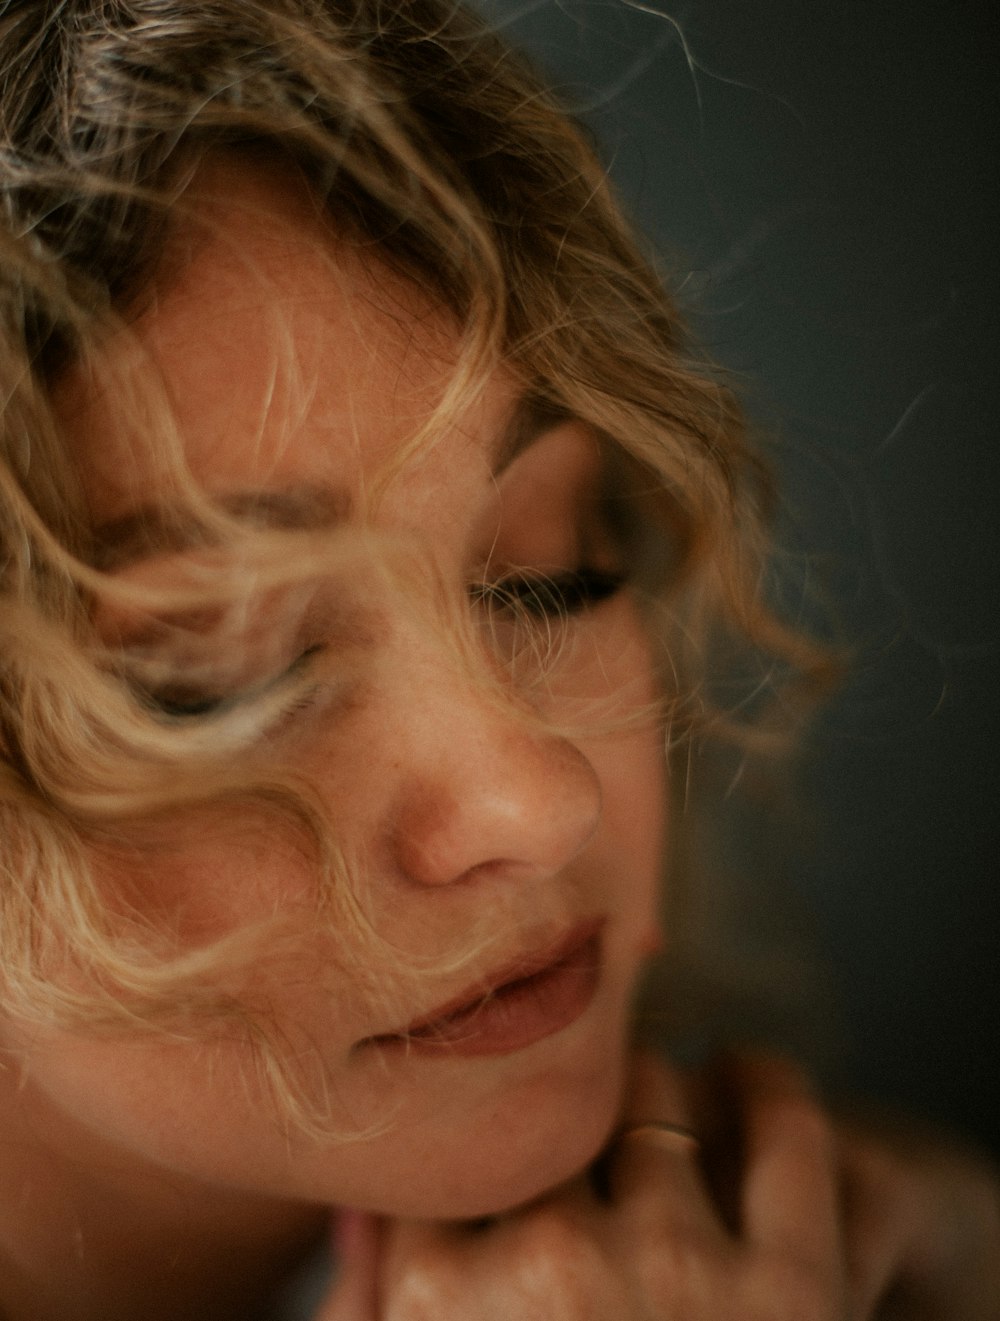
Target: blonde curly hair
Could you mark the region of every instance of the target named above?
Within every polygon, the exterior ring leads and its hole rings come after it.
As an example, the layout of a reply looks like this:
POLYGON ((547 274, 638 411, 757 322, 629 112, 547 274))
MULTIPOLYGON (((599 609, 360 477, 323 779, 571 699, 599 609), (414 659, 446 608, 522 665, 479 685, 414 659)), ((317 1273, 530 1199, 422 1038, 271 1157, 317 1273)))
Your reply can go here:
MULTIPOLYGON (((461 328, 462 353, 441 414, 470 397, 488 364, 503 360, 524 381, 537 407, 589 423, 617 456, 637 574, 669 675, 670 754, 678 758, 705 729, 765 744, 782 740, 795 719, 789 694, 813 694, 830 676, 828 654, 778 619, 767 600, 769 483, 730 389, 694 353, 655 271, 628 229, 592 148, 517 56, 474 15, 444 0, 8 0, 0 5, 0 690, 0 977, 7 1012, 30 1020, 189 1032, 237 1016, 256 1040, 279 1097, 295 1110, 295 1094, 263 1025, 220 989, 214 970, 253 957, 260 944, 236 938, 196 952, 166 948, 141 924, 110 920, 91 873, 92 845, 123 821, 219 794, 253 793, 264 808, 295 817, 317 842, 328 902, 338 922, 362 923, 333 840, 308 790, 285 775, 248 784, 225 759, 145 706, 92 630, 94 603, 127 592, 102 566, 52 393, 60 380, 128 322, 162 256, 165 237, 199 159, 217 151, 293 164, 342 236, 431 292, 461 328), (751 688, 783 696, 746 714, 718 678, 735 670, 751 688)), ((177 459, 178 485, 207 540, 247 535, 188 482, 177 459)), ((253 553, 258 573, 275 584, 297 571, 263 536, 253 553)), ((146 443, 176 449, 167 418, 160 415, 146 443)), ((150 410, 151 401, 122 399, 118 406, 150 410)))

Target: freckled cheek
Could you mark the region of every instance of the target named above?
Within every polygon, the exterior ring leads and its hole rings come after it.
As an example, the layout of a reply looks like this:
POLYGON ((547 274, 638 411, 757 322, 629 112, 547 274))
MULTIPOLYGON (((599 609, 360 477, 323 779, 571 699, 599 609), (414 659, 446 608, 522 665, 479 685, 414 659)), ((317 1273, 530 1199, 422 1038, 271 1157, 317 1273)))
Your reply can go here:
POLYGON ((221 810, 181 813, 161 822, 148 822, 129 829, 127 840, 94 849, 98 884, 110 912, 125 921, 137 917, 156 933, 186 949, 197 948, 273 918, 290 918, 315 904, 318 868, 315 852, 271 812, 235 805, 229 814, 221 810))
POLYGON ((147 847, 103 861, 97 872, 112 918, 120 916, 123 930, 133 930, 136 914, 141 918, 141 937, 151 949, 169 957, 205 949, 229 937, 246 937, 206 973, 213 991, 235 998, 249 1012, 280 1023, 283 1035, 299 1049, 315 1050, 310 1025, 322 1025, 326 1047, 335 1052, 370 1030, 369 1009, 351 960, 355 945, 345 946, 341 924, 327 926, 317 917, 318 863, 287 833, 276 837, 247 815, 225 832, 215 829, 174 849, 147 847))

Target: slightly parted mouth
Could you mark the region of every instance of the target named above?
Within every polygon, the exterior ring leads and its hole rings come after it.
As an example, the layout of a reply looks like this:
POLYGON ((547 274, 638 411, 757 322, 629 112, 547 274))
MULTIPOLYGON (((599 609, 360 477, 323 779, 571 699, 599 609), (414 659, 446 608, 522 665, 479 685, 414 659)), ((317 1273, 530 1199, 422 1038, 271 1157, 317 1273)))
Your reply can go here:
POLYGON ((490 1001, 554 970, 578 956, 587 945, 595 942, 607 919, 602 916, 580 921, 555 941, 536 951, 531 951, 508 962, 452 999, 413 1020, 404 1027, 365 1038, 358 1045, 378 1045, 437 1037, 450 1022, 470 1016, 490 1001))

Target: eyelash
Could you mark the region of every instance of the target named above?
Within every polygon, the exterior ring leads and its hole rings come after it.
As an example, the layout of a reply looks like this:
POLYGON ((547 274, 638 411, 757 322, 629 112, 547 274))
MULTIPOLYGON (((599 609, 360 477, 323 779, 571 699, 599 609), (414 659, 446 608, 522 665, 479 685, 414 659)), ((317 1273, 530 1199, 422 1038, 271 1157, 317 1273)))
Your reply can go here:
POLYGON ((255 695, 261 695, 296 675, 322 648, 317 644, 306 649, 282 672, 267 680, 248 689, 227 694, 196 691, 185 692, 180 685, 158 689, 144 688, 139 691, 144 704, 158 716, 174 721, 193 721, 220 716, 242 704, 255 695))
POLYGON ((626 575, 584 566, 579 569, 551 575, 535 574, 510 576, 495 583, 478 585, 471 590, 472 600, 490 608, 522 613, 534 618, 558 618, 579 614, 595 607, 616 594, 624 585, 626 575))
MULTIPOLYGON (((513 575, 493 583, 477 584, 470 589, 470 598, 474 604, 536 619, 556 619, 577 615, 594 608, 618 593, 626 581, 626 575, 585 566, 579 569, 551 575, 537 574, 513 575)), ((158 716, 176 722, 203 720, 221 716, 251 698, 295 676, 323 647, 316 645, 306 649, 279 675, 251 689, 227 694, 204 692, 185 693, 182 687, 141 690, 142 701, 158 716)), ((309 704, 300 698, 291 711, 309 704)))

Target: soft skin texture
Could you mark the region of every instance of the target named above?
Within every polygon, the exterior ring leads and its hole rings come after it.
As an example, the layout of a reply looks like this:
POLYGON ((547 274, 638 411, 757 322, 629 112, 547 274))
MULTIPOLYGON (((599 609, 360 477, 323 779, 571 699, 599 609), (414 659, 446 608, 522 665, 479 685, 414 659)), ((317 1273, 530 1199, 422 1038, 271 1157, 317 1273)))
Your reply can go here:
POLYGON ((646 1056, 634 1061, 621 1136, 607 1154, 600 1193, 588 1177, 579 1177, 532 1204, 483 1226, 382 1220, 354 1212, 343 1218, 339 1240, 344 1264, 339 1281, 315 1321, 697 1321, 995 1321, 1000 1311, 1000 1195, 987 1166, 946 1144, 894 1130, 876 1139, 869 1130, 833 1123, 800 1073, 785 1061, 743 1053, 710 1077, 685 1076, 646 1056), (691 1120, 703 1135, 702 1148, 646 1123, 665 1116, 691 1120), (727 1134, 739 1133, 741 1154, 721 1185, 716 1155, 727 1134))
MULTIPOLYGON (((446 611, 482 612, 476 586, 517 574, 615 568, 616 548, 595 499, 600 460, 595 438, 576 423, 544 428, 494 477, 490 466, 516 407, 519 383, 499 368, 467 412, 399 469, 371 518, 369 540, 291 599, 266 593, 238 632, 157 644, 172 673, 166 699, 176 714, 198 690, 233 694, 270 683, 301 660, 310 679, 305 697, 270 727, 249 758, 293 766, 318 792, 350 861, 358 898, 394 956, 363 970, 349 959, 349 935, 317 923, 312 857, 282 819, 252 806, 205 807, 134 825, 95 853, 111 913, 137 905, 187 948, 276 914, 289 938, 236 986, 252 1011, 269 1013, 292 1058, 329 1086, 333 1124, 356 1141, 316 1141, 278 1123, 239 1031, 209 1043, 0 1029, 0 1312, 6 1321, 249 1321, 339 1208, 344 1271, 316 1321, 996 1321, 1000 1235, 996 1184, 984 1167, 939 1145, 875 1138, 863 1129, 837 1128, 793 1068, 770 1059, 743 1058, 721 1078, 696 1080, 627 1052, 630 1003, 643 958, 656 943, 657 879, 665 829, 663 756, 650 651, 628 589, 587 606, 569 620, 543 681, 496 703, 487 680, 512 683, 505 657, 514 624, 500 610, 460 665, 446 611), (371 1042, 458 1001, 523 960, 543 959, 582 932, 601 948, 596 966, 534 1020, 539 1038, 475 1051, 476 1020, 454 1050, 381 1048, 371 1042), (649 1129, 604 1144, 621 1121, 690 1123, 700 1131, 702 1151, 649 1129), (398 980, 399 955, 424 962, 424 975, 398 980), (366 547, 378 544, 387 573, 376 573, 366 547)), ((171 401, 193 475, 214 495, 310 491, 299 511, 311 521, 356 506, 441 398, 456 352, 449 320, 398 279, 331 236, 295 179, 218 160, 201 169, 190 194, 207 229, 180 225, 163 271, 123 337, 63 386, 60 402, 95 522, 109 524, 164 498, 169 475, 147 459, 116 405, 130 383, 160 381, 171 401)), ((177 550, 138 558, 134 540, 108 546, 121 578, 169 587, 211 565, 211 557, 177 550)), ((109 640, 134 646, 137 621, 120 608, 98 617, 109 640)))
MULTIPOLYGON (((630 1005, 641 964, 656 940, 656 892, 664 830, 663 734, 651 718, 625 730, 552 732, 536 716, 607 721, 650 708, 656 696, 649 647, 628 589, 572 618, 561 656, 541 688, 498 707, 487 686, 504 668, 487 641, 472 671, 458 663, 445 622, 420 583, 434 582, 456 609, 475 610, 473 586, 518 571, 555 573, 615 554, 596 503, 600 456, 594 436, 574 422, 546 428, 495 478, 490 464, 518 402, 519 384, 499 367, 474 405, 395 476, 371 521, 400 580, 370 574, 360 554, 352 571, 314 589, 307 659, 318 681, 309 705, 284 717, 258 753, 292 765, 320 792, 378 934, 404 954, 441 967, 393 994, 391 970, 364 979, 313 915, 315 879, 307 852, 254 807, 202 808, 134 831, 99 860, 110 903, 154 904, 156 919, 193 944, 277 912, 297 934, 294 956, 256 969, 251 990, 333 1096, 333 1123, 345 1134, 376 1126, 366 1140, 319 1142, 285 1130, 255 1083, 251 1048, 238 1037, 218 1044, 89 1038, 81 1033, 5 1031, 8 1052, 0 1181, 23 1190, 18 1222, 3 1229, 24 1297, 38 1280, 54 1301, 31 1315, 176 1316, 193 1301, 167 1263, 199 1241, 198 1262, 235 1281, 241 1252, 255 1254, 258 1277, 314 1224, 308 1205, 342 1203, 392 1215, 461 1217, 494 1213, 531 1198, 579 1171, 604 1142, 620 1106, 630 1005), (521 1048, 480 1055, 378 1049, 366 1042, 460 998, 518 960, 541 956, 587 922, 600 932, 599 978, 570 1023, 521 1048), (479 941, 470 963, 446 968, 473 932, 479 941)), ((91 373, 67 380, 60 401, 95 523, 113 522, 161 498, 167 479, 138 447, 115 406, 123 383, 160 379, 171 402, 192 473, 213 496, 308 489, 360 506, 374 479, 436 406, 451 374, 456 342, 446 317, 398 278, 337 243, 294 178, 221 160, 202 167, 190 194, 206 229, 180 225, 162 277, 144 299, 127 336, 108 345, 91 373)), ((302 644, 278 612, 250 629, 226 683, 260 683, 297 660, 302 644)), ((167 586, 191 570, 195 556, 180 551, 121 561, 115 572, 167 586)), ((112 617, 103 626, 129 634, 130 620, 112 617)))

